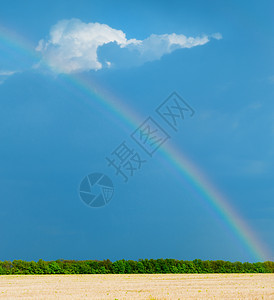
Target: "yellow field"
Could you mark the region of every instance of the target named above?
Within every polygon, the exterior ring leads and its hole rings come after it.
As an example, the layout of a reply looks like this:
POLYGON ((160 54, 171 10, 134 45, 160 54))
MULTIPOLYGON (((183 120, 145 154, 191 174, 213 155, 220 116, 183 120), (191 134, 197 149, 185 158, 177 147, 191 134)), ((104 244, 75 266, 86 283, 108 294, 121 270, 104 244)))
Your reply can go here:
POLYGON ((0 276, 0 298, 7 299, 68 299, 176 299, 274 299, 274 274, 156 274, 151 275, 41 275, 20 275, 0 276))

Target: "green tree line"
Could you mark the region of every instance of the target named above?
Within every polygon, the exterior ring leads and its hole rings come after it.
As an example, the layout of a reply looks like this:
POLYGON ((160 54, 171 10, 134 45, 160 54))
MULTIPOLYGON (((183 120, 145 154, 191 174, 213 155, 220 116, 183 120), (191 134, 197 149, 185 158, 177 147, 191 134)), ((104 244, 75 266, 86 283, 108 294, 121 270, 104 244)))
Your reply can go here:
POLYGON ((106 260, 101 261, 93 260, 78 261, 76 260, 65 260, 61 259, 54 261, 43 261, 41 258, 38 262, 32 261, 14 260, 13 262, 9 261, 0 261, 0 275, 19 274, 141 274, 176 273, 274 273, 274 262, 270 261, 253 263, 245 262, 232 262, 219 260, 215 261, 203 261, 199 259, 196 259, 192 261, 187 261, 172 259, 141 259, 137 261, 129 260, 120 260, 113 262, 106 260))

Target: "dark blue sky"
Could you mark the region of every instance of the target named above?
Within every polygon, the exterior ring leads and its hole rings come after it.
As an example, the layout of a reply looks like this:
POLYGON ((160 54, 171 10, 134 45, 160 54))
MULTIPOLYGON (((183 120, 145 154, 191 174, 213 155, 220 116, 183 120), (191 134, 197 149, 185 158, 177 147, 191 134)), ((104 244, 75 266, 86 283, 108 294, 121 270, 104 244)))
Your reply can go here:
POLYGON ((48 1, 9 1, 1 0, 0 26, 20 35, 35 49, 41 39, 37 58, 25 53, 16 42, 6 43, 8 37, 13 42, 13 35, 7 36, 0 29, 0 193, 0 232, 1 236, 0 259, 50 260, 59 258, 72 259, 136 259, 140 258, 215 259, 249 261, 256 260, 215 212, 187 188, 187 182, 183 177, 179 179, 172 167, 158 152, 151 158, 142 154, 149 161, 125 184, 107 164, 105 158, 124 140, 136 148, 130 137, 132 128, 122 119, 108 111, 92 94, 88 95, 64 78, 74 73, 79 74, 97 85, 145 118, 153 113, 156 107, 175 90, 195 109, 194 117, 185 121, 177 134, 169 130, 174 145, 191 159, 250 226, 255 234, 270 251, 268 258, 273 260, 274 166, 274 112, 273 1, 148 1, 48 1), (79 197, 79 185, 86 174, 102 171, 112 179, 115 189, 114 197, 107 206, 100 208, 88 208, 79 197), (94 22, 109 25, 95 27, 94 22), (40 59, 46 64, 37 65, 40 59))

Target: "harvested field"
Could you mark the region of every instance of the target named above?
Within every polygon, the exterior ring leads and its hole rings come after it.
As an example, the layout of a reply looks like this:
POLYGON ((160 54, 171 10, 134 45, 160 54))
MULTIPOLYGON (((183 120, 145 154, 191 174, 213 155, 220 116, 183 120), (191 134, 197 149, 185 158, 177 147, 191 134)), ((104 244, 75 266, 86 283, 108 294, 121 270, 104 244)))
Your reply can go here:
POLYGON ((18 275, 0 276, 0 298, 5 299, 68 299, 176 299, 274 299, 274 274, 152 274, 120 275, 18 275))

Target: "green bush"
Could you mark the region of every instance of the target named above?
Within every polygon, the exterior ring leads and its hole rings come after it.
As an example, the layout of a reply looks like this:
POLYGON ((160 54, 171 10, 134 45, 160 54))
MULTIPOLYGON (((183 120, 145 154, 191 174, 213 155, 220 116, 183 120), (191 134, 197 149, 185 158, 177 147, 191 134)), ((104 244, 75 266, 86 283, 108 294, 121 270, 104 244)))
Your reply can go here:
POLYGON ((138 260, 140 261, 127 260, 119 260, 112 263, 110 260, 96 261, 98 260, 90 260, 82 261, 70 260, 44 261, 41 259, 37 262, 33 261, 29 262, 21 260, 7 261, 0 262, 0 275, 19 274, 137 274, 172 273, 274 273, 274 262, 270 261, 252 263, 246 262, 242 263, 217 260, 218 261, 203 261, 199 259, 195 259, 194 261, 187 261, 171 259, 143 259, 138 260))

